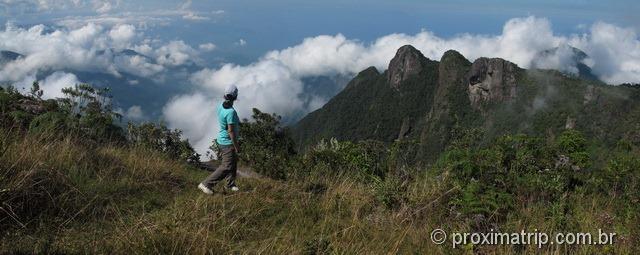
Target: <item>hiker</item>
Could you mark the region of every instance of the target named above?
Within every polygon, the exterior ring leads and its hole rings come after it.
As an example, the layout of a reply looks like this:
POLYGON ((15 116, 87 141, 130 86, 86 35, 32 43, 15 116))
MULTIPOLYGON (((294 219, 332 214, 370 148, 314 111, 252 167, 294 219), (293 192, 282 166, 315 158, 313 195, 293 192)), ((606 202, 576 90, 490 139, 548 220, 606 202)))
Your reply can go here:
POLYGON ((208 195, 213 194, 213 187, 219 182, 228 176, 229 177, 227 187, 234 192, 239 190, 235 182, 236 176, 239 147, 238 141, 239 135, 239 128, 240 122, 237 114, 232 105, 237 98, 238 94, 238 90, 236 86, 232 85, 226 89, 224 96, 224 101, 217 108, 217 116, 220 129, 216 140, 220 153, 220 159, 221 163, 219 167, 203 181, 197 187, 208 195))

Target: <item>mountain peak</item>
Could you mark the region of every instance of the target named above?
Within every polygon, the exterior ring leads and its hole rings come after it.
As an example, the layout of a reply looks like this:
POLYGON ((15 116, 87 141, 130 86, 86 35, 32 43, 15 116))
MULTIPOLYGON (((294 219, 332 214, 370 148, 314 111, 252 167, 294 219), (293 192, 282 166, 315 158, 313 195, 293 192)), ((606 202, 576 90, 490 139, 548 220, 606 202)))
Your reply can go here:
POLYGON ((24 56, 20 54, 15 52, 9 51, 0 50, 0 58, 10 59, 11 60, 15 60, 20 57, 24 56))
POLYGON ((390 85, 395 89, 399 89, 400 84, 411 77, 416 75, 422 71, 425 66, 427 59, 419 50, 410 45, 405 45, 398 49, 395 56, 391 61, 389 65, 388 70, 387 78, 390 85))
POLYGON ((9 51, 0 50, 0 68, 4 66, 4 65, 8 63, 16 60, 19 58, 24 57, 24 56, 20 54, 15 52, 9 51))
POLYGON ((486 101, 499 102, 513 100, 516 96, 516 76, 519 68, 516 64, 500 58, 486 58, 482 57, 475 60, 471 67, 469 75, 469 98, 473 106, 478 107, 481 101, 486 101))
POLYGON ((441 59, 441 62, 456 61, 461 61, 468 62, 468 61, 462 54, 455 50, 447 50, 443 55, 441 59))

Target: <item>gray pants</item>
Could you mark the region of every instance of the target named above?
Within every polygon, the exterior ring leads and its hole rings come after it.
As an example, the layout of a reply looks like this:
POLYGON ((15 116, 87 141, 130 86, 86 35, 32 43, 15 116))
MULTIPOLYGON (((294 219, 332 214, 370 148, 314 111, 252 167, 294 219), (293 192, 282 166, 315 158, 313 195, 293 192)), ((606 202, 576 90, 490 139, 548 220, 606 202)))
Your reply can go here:
POLYGON ((202 182, 202 184, 209 188, 211 188, 226 177, 229 176, 228 183, 228 187, 232 187, 235 186, 235 182, 237 171, 237 165, 238 157, 233 145, 219 145, 220 150, 221 154, 221 163, 219 167, 202 182))

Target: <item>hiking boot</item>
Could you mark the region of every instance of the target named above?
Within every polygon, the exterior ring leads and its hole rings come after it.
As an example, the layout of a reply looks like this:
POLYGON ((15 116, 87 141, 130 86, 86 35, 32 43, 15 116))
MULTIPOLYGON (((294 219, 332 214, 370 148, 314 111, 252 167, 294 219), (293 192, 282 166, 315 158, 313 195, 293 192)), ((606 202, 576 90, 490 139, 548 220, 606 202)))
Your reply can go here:
POLYGON ((212 195, 214 192, 209 188, 204 185, 205 184, 200 183, 198 186, 199 189, 203 192, 208 195, 212 195))
POLYGON ((240 191, 239 190, 239 188, 238 187, 234 185, 234 186, 229 187, 230 190, 234 192, 240 191))

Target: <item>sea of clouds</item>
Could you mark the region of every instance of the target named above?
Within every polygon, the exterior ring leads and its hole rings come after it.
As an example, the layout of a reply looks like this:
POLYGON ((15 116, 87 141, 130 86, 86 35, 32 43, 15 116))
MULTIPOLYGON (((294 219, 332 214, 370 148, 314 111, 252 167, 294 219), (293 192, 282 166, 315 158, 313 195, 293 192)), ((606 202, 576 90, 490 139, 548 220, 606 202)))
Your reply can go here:
MULTIPOLYGON (((309 112, 322 106, 327 99, 317 96, 305 94, 302 78, 314 76, 352 75, 372 65, 382 72, 399 47, 410 43, 428 58, 438 60, 446 50, 455 49, 472 61, 480 57, 500 57, 511 61, 525 68, 531 67, 533 62, 541 51, 559 47, 555 54, 538 61, 535 66, 571 72, 577 71, 569 45, 584 51, 590 57, 584 61, 600 79, 610 84, 629 82, 640 82, 640 41, 634 29, 601 22, 593 23, 584 33, 568 35, 553 34, 551 23, 546 18, 524 17, 508 20, 499 35, 462 34, 449 38, 440 37, 425 29, 415 34, 389 34, 368 43, 340 35, 321 35, 304 39, 300 44, 283 49, 268 52, 256 61, 245 66, 229 63, 213 68, 202 67, 200 71, 190 74, 191 93, 174 96, 163 108, 163 117, 170 127, 182 129, 185 135, 199 152, 204 153, 217 133, 215 107, 221 101, 222 93, 228 85, 233 84, 239 88, 240 94, 236 107, 241 118, 249 118, 253 107, 285 116, 309 112)), ((186 41, 177 40, 166 42, 150 39, 136 24, 89 23, 79 26, 75 22, 73 26, 66 26, 50 31, 43 25, 22 28, 8 24, 4 31, 0 31, 0 49, 21 53, 26 56, 4 66, 0 71, 0 82, 31 83, 39 71, 70 70, 87 70, 119 75, 124 72, 153 79, 166 75, 170 68, 198 58, 200 53, 217 50, 214 43, 190 46, 186 41), (147 57, 114 54, 121 49, 133 49, 147 57)), ((59 90, 64 86, 79 82, 71 71, 58 71, 40 81, 48 98, 60 96, 59 90)), ((135 116, 142 115, 140 107, 130 110, 135 116)))

